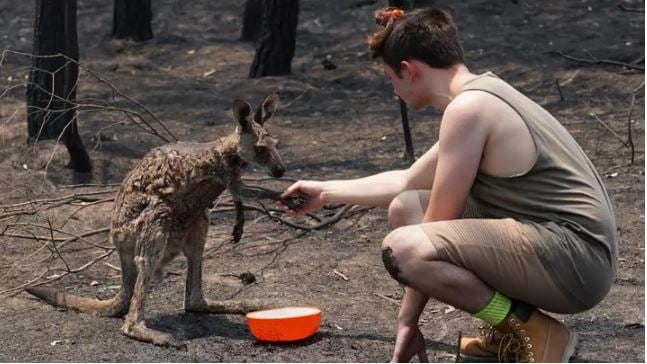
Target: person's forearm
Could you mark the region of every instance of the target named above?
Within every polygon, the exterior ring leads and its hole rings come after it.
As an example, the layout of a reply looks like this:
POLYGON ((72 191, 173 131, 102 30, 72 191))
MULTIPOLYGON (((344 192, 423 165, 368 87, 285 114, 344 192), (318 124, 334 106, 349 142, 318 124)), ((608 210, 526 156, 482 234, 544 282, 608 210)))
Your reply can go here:
POLYGON ((394 170, 362 178, 350 180, 333 180, 323 182, 323 197, 326 203, 333 204, 339 203, 369 206, 388 207, 393 198, 405 190, 407 183, 405 170, 394 170))
POLYGON ((404 295, 400 306, 400 310, 398 316, 398 324, 402 324, 417 325, 419 318, 425 307, 428 301, 428 297, 409 287, 406 287, 404 295))

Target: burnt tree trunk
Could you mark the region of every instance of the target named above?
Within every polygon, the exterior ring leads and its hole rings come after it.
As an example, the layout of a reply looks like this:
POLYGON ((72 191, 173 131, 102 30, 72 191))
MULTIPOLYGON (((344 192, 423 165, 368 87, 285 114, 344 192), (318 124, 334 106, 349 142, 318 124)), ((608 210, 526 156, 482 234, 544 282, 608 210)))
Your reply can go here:
POLYGON ((263 15, 263 0, 246 0, 243 16, 243 23, 241 35, 241 41, 256 41, 261 28, 263 15))
POLYGON ((130 39, 139 42, 145 41, 153 38, 153 34, 151 25, 152 15, 151 0, 114 0, 114 6, 113 27, 112 29, 111 38, 116 39, 130 39))
POLYGON ((263 17, 261 30, 258 38, 254 60, 250 69, 250 78, 255 78, 267 76, 275 76, 289 74, 291 71, 291 64, 295 48, 296 31, 298 20, 299 0, 262 0, 263 4, 263 17))
POLYGON ((413 8, 417 5, 415 0, 388 0, 389 6, 397 7, 404 10, 412 9, 413 8))
MULTIPOLYGON (((415 160, 414 148, 410 129, 408 113, 407 106, 405 102, 399 97, 399 103, 401 115, 405 145, 404 159, 410 162, 414 162, 415 160)), ((389 6, 399 7, 398 8, 406 10, 413 6, 413 0, 388 0, 389 6)))
POLYGON ((70 167, 77 172, 90 172, 92 167, 89 157, 78 132, 76 119, 77 111, 75 106, 78 71, 78 64, 65 59, 61 54, 78 61, 78 48, 76 22, 76 0, 36 0, 36 7, 33 48, 34 55, 27 90, 27 111, 28 133, 30 141, 36 142, 40 139, 59 139, 63 141, 70 155, 70 167))

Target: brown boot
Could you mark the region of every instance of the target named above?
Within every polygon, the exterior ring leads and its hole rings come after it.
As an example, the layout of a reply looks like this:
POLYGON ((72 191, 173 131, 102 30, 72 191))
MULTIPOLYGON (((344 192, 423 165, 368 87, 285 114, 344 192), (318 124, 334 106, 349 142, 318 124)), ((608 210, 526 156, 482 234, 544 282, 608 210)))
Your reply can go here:
POLYGON ((496 362, 498 359, 498 355, 501 339, 506 335, 498 331, 493 325, 485 324, 479 327, 481 335, 477 337, 461 337, 459 343, 460 357, 466 361, 491 362, 496 362))
POLYGON ((507 334, 500 340, 499 361, 504 362, 567 362, 574 353, 577 340, 576 334, 568 329, 565 325, 536 309, 524 315, 517 312, 510 313, 503 322, 496 326, 496 329, 507 334))

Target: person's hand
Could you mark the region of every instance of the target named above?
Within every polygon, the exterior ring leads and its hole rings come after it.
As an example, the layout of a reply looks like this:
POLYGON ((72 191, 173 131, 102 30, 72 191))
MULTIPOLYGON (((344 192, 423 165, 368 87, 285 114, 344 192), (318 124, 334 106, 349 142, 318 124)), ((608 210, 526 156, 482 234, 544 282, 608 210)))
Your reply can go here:
POLYGON ((284 199, 292 196, 297 197, 301 197, 304 199, 303 204, 299 207, 292 209, 280 201, 277 201, 277 205, 287 212, 291 215, 296 217, 300 217, 307 213, 309 213, 321 209, 326 203, 323 198, 323 183, 318 181, 298 181, 289 187, 282 193, 281 198, 284 199))
POLYGON ((418 355, 419 362, 429 362, 426 350, 425 340, 423 335, 417 325, 418 324, 399 324, 398 326, 395 346, 393 356, 391 360, 392 363, 396 363, 409 362, 414 355, 418 355))

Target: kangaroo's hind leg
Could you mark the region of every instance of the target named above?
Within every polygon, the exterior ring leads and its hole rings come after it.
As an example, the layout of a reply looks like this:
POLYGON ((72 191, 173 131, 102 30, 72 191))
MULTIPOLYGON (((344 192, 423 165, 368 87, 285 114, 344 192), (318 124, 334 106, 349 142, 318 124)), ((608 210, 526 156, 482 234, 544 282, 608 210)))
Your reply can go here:
POLYGON ((134 246, 135 242, 131 233, 125 229, 121 229, 113 228, 110 234, 110 239, 117 248, 121 265, 121 289, 118 295, 120 304, 114 308, 110 315, 113 317, 122 317, 128 313, 130 302, 137 277, 137 268, 134 261, 134 246))
POLYGON ((148 328, 144 320, 144 304, 157 266, 162 258, 168 241, 171 223, 163 212, 152 211, 144 213, 137 232, 140 235, 135 238, 134 260, 137 271, 136 280, 131 299, 129 310, 122 328, 124 334, 132 338, 162 346, 169 346, 179 348, 187 348, 184 343, 176 339, 172 335, 148 328))
POLYGON ((184 307, 186 311, 191 312, 218 313, 244 313, 255 310, 265 308, 265 304, 257 300, 251 300, 243 302, 239 301, 209 301, 204 298, 202 288, 202 257, 206 240, 209 223, 206 214, 198 217, 190 228, 186 236, 183 246, 183 250, 188 262, 188 268, 185 292, 185 300, 184 307))

